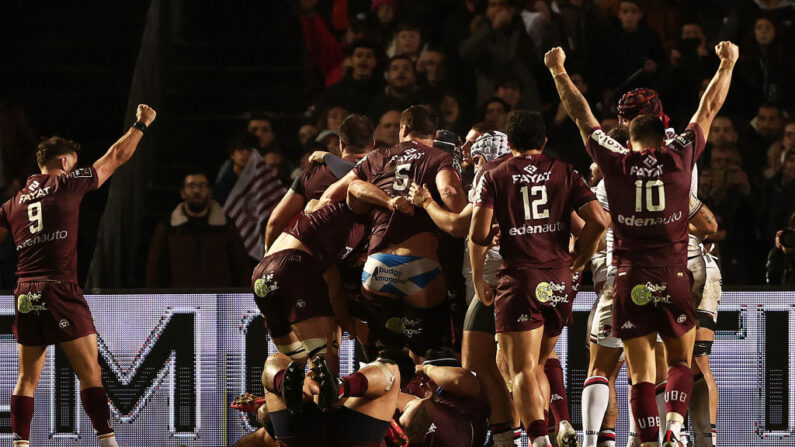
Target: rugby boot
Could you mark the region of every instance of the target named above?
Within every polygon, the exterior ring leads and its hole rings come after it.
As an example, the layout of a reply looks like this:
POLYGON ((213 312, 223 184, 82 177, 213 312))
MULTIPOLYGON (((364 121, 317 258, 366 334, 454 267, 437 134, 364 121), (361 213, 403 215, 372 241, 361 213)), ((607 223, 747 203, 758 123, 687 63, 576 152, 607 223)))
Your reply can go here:
POLYGON ((339 379, 332 374, 329 369, 323 356, 317 355, 312 361, 312 369, 313 375, 312 379, 317 383, 319 388, 318 399, 318 405, 321 409, 326 410, 333 407, 339 398, 339 379))
POLYGON ((300 413, 303 408, 303 387, 305 376, 304 366, 300 362, 294 361, 289 364, 284 375, 282 386, 281 394, 287 408, 292 413, 300 413))
POLYGON ((579 447, 578 436, 569 421, 563 420, 559 423, 559 427, 556 439, 558 447, 579 447))
POLYGON ((678 439, 676 435, 671 430, 667 430, 664 436, 663 441, 662 447, 686 447, 678 439))

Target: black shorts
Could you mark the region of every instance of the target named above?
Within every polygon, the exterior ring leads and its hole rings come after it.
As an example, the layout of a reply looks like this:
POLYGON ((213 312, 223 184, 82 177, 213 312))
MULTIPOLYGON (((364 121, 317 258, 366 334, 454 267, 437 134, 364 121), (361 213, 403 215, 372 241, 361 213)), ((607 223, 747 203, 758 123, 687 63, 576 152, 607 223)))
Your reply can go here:
POLYGON ((473 297, 468 307, 464 322, 463 330, 467 332, 473 331, 486 333, 494 335, 496 331, 495 326, 494 305, 489 306, 483 305, 477 297, 473 297))

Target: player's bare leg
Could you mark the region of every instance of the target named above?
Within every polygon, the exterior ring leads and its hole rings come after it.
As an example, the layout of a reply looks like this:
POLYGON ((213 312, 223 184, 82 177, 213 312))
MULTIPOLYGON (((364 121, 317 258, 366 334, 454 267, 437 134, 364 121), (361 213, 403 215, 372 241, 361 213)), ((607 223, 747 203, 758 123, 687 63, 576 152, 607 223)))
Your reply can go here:
POLYGON ((29 446, 30 427, 34 411, 34 395, 45 361, 46 346, 26 346, 18 344, 19 369, 17 382, 12 394, 10 401, 11 425, 14 446, 29 446))
MULTIPOLYGON (((544 366, 550 358, 557 358, 554 348, 558 338, 558 336, 551 337, 544 335, 541 342, 540 349, 539 366, 537 369, 537 380, 546 403, 550 403, 551 390, 546 372, 544 366)), ((573 428, 569 420, 565 419, 560 419, 557 425, 557 431, 556 444, 560 447, 572 447, 579 446, 577 433, 573 428)))
POLYGON ((597 441, 597 447, 615 447, 616 443, 616 436, 615 429, 619 413, 619 409, 616 388, 616 380, 619 373, 624 362, 623 360, 618 362, 612 374, 609 378, 609 397, 607 409, 604 416, 597 441))
POLYGON ((656 374, 655 381, 655 397, 659 416, 661 422, 666 420, 666 413, 665 394, 667 383, 667 373, 668 367, 667 365, 664 346, 662 342, 657 342, 655 348, 655 370, 656 374))
POLYGON ((263 404, 257 412, 257 415, 262 427, 244 436, 235 443, 233 447, 277 447, 276 440, 272 438, 268 432, 264 427, 267 423, 267 419, 269 419, 269 414, 266 405, 263 404))
POLYGON ((680 445, 677 439, 683 425, 693 387, 693 377, 690 367, 696 333, 695 327, 680 337, 663 337, 668 367, 668 379, 665 393, 666 409, 666 429, 663 442, 664 447, 674 447, 680 445))
POLYGON ((514 401, 520 418, 524 425, 533 447, 550 445, 544 414, 547 401, 543 397, 542 386, 539 382, 539 377, 543 376, 544 382, 543 370, 539 364, 543 334, 543 326, 529 331, 498 333, 498 341, 506 357, 512 378, 514 401))
POLYGON ((312 359, 319 355, 324 357, 332 373, 337 375, 339 367, 339 359, 338 352, 339 348, 337 320, 333 317, 315 317, 291 325, 296 336, 300 341, 308 358, 312 359))
POLYGON ((630 401, 633 415, 642 446, 646 447, 657 446, 660 421, 656 404, 654 383, 656 376, 655 354, 656 332, 631 339, 622 340, 629 367, 629 372, 632 382, 630 401))
POLYGON ((463 334, 462 351, 462 363, 464 368, 475 372, 485 383, 489 391, 489 399, 491 407, 490 426, 495 446, 500 447, 514 446, 513 428, 519 426, 518 415, 511 399, 507 385, 496 363, 497 350, 493 334, 482 332, 465 330, 463 334))
POLYGON ((623 349, 617 348, 611 348, 591 342, 589 350, 590 354, 588 373, 588 377, 585 382, 582 394, 582 414, 584 437, 583 447, 595 447, 603 424, 610 399, 610 378, 616 370, 623 349))
POLYGON ((718 403, 719 398, 718 391, 714 376, 710 368, 710 352, 712 343, 714 339, 714 331, 708 328, 700 327, 696 329, 696 339, 692 369, 694 373, 700 375, 694 382, 692 396, 690 402, 690 413, 695 432, 695 447, 710 447, 716 445, 716 427, 718 403))
POLYGON ((110 422, 110 413, 107 396, 101 380, 101 371, 98 360, 97 334, 92 334, 87 336, 66 342, 60 344, 77 376, 80 381, 82 405, 90 419, 102 447, 118 446, 113 429, 110 422))

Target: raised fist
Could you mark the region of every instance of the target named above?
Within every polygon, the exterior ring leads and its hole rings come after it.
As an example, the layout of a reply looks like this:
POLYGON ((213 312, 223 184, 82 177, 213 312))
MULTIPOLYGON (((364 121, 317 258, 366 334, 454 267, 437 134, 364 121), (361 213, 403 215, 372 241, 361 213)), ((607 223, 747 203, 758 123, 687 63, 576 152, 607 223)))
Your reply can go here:
POLYGON ((141 122, 148 126, 155 120, 156 115, 156 111, 147 105, 143 104, 139 104, 137 108, 136 115, 136 119, 141 122))
POLYGON ((738 46, 729 41, 722 41, 716 45, 715 50, 718 57, 722 60, 727 59, 733 62, 736 62, 739 56, 739 50, 738 46))
POLYGON ((546 52, 544 58, 544 62, 547 68, 560 67, 564 66, 565 58, 565 54, 564 50, 560 47, 555 47, 546 52))

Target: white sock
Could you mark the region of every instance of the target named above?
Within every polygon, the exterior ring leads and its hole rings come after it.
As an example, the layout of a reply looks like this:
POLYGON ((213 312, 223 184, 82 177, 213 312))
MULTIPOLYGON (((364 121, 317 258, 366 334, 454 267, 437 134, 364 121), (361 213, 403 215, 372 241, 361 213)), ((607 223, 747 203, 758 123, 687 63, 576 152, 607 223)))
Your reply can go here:
POLYGON ((637 433, 637 429, 634 416, 632 412, 631 401, 631 386, 629 384, 627 394, 628 407, 629 425, 629 430, 627 440, 627 447, 634 447, 640 444, 639 439, 637 433))
POLYGON ((682 425, 679 421, 672 419, 667 421, 666 432, 667 434, 667 431, 671 431, 678 438, 679 435, 682 430, 682 425))
POLYGON ((716 447, 717 443, 717 432, 716 427, 715 425, 711 425, 712 429, 711 432, 711 436, 712 446, 715 447, 716 447))
POLYGON ((532 442, 531 447, 549 447, 551 446, 551 442, 549 436, 540 436, 542 437, 538 437, 532 442))
POLYGON ((690 446, 688 434, 687 430, 685 426, 682 426, 681 430, 678 435, 678 438, 681 443, 686 447, 690 446))
POLYGON ((107 434, 98 436, 100 447, 119 447, 115 437, 115 433, 111 433, 107 434))
POLYGON ((17 441, 13 441, 13 446, 16 447, 27 447, 30 445, 28 440, 15 440, 17 441))
POLYGON ((514 439, 514 434, 512 430, 509 430, 504 432, 493 434, 493 443, 494 447, 512 447, 518 445, 514 439))
POLYGON ((582 414, 584 438, 583 447, 595 447, 597 443, 599 433, 604 416, 608 406, 610 393, 607 378, 602 376, 592 376, 585 380, 582 395, 582 414))
POLYGON ((615 429, 600 429, 600 437, 603 439, 597 442, 597 447, 615 447, 616 443, 615 438, 615 429), (608 436, 612 439, 605 439, 606 436, 608 436))

